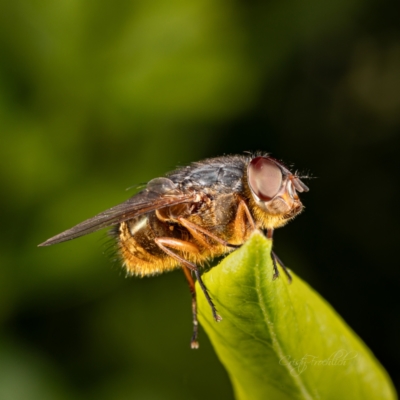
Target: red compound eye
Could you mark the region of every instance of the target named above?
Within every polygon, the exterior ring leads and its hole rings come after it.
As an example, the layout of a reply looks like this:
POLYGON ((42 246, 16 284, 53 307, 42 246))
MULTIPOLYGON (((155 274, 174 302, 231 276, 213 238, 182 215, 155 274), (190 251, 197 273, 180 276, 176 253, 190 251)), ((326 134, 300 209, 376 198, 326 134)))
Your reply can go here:
POLYGON ((269 201, 276 196, 282 185, 282 172, 275 162, 274 162, 268 158, 262 157, 255 157, 250 163, 248 169, 248 180, 250 187, 254 193, 260 200, 269 201))

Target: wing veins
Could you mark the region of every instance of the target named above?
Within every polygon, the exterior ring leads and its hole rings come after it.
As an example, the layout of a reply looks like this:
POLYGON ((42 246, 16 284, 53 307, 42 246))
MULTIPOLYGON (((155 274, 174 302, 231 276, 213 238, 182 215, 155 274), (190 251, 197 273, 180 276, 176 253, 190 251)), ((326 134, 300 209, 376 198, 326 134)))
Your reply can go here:
POLYGON ((74 239, 79 237, 122 222, 155 210, 175 205, 194 201, 197 197, 193 194, 185 194, 187 195, 175 196, 162 196, 157 199, 147 199, 147 201, 137 203, 133 203, 135 196, 125 202, 100 213, 93 217, 84 221, 65 231, 48 239, 44 242, 38 245, 39 247, 43 246, 47 246, 74 239))

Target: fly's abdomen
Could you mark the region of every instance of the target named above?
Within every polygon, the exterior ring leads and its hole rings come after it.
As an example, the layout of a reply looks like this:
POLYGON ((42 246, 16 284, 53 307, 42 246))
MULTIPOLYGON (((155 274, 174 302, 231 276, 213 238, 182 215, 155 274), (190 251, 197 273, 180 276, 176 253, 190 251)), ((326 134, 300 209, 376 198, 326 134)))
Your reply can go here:
POLYGON ((158 274, 176 268, 178 263, 159 248, 155 241, 156 237, 171 237, 170 225, 157 219, 153 212, 121 223, 119 226, 118 237, 118 243, 120 254, 123 260, 125 268, 130 275, 145 276, 158 274))

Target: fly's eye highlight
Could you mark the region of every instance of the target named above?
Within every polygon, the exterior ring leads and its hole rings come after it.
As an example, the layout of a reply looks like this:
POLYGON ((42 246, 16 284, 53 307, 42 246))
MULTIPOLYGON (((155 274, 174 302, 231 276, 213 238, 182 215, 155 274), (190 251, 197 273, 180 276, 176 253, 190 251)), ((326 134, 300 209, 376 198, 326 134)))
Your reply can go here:
POLYGON ((248 169, 248 180, 250 187, 253 192, 260 200, 269 201, 276 196, 282 185, 282 172, 275 162, 268 158, 262 157, 255 157, 250 163, 248 169))

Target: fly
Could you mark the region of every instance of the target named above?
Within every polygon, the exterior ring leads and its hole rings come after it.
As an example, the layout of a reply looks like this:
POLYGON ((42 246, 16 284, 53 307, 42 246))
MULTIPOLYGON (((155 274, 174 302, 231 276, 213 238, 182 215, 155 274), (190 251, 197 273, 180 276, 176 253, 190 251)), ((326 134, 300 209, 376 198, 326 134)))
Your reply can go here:
MULTIPOLYGON (((142 277, 158 274, 178 268, 182 268, 189 285, 192 297, 193 334, 191 340, 191 348, 198 348, 198 333, 197 306, 194 274, 210 306, 215 322, 221 319, 201 277, 200 266, 212 258, 226 254, 246 242, 254 230, 266 230, 267 236, 272 239, 274 230, 284 225, 304 209, 298 194, 309 190, 297 174, 293 174, 279 161, 265 154, 226 156, 208 159, 193 163, 169 173, 164 177, 151 180, 144 189, 126 201, 99 214, 47 240, 38 246, 47 246, 73 239, 93 232, 106 227, 114 227, 113 232, 123 264, 128 274, 142 277)), ((273 280, 279 276, 277 260, 291 281, 290 273, 272 251, 274 270, 273 280)))

